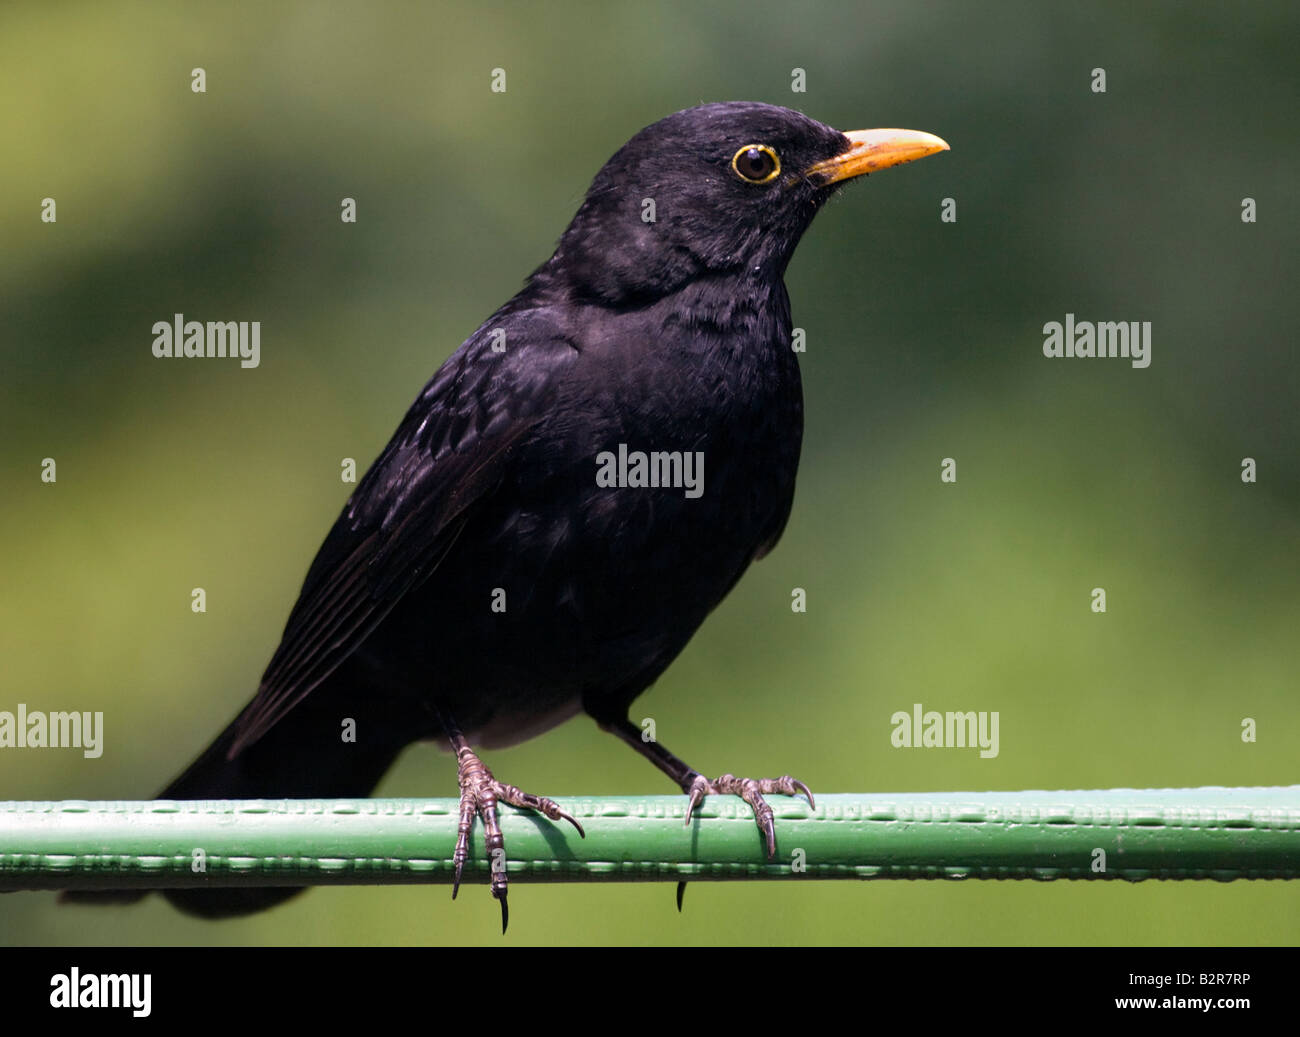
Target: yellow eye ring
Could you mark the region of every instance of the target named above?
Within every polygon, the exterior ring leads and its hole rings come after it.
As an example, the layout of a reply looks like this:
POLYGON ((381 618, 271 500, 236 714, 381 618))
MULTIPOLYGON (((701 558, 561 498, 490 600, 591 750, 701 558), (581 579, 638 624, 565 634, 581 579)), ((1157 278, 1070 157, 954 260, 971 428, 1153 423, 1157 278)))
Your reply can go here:
POLYGON ((732 170, 742 179, 749 183, 760 184, 767 183, 779 176, 781 170, 780 159, 772 148, 761 144, 749 144, 742 147, 736 152, 731 161, 732 170))

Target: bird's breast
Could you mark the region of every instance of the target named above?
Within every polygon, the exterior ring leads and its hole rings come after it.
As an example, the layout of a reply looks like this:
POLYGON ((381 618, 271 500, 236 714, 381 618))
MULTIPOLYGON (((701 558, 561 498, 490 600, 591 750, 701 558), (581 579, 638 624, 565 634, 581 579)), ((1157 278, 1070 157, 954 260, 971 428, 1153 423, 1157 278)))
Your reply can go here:
POLYGON ((752 558, 778 536, 790 511, 802 438, 803 404, 798 365, 790 344, 790 319, 784 291, 757 293, 735 286, 719 298, 716 291, 637 311, 590 319, 579 363, 558 397, 556 420, 547 421, 531 452, 530 475, 539 504, 560 497, 573 503, 556 532, 585 561, 593 583, 606 578, 697 581, 696 596, 712 608, 752 558))

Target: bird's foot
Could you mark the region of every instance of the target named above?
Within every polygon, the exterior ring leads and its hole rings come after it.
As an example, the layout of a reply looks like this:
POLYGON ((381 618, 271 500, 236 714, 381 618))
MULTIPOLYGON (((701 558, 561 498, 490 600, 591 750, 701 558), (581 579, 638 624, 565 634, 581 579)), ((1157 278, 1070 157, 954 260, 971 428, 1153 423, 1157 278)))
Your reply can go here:
POLYGON ((491 869, 491 893, 501 903, 503 934, 508 924, 507 881, 504 841, 497 815, 497 802, 501 801, 516 807, 538 811, 553 821, 565 820, 572 824, 584 839, 585 833, 580 823, 551 799, 522 792, 519 788, 497 781, 487 767, 467 745, 458 749, 458 778, 460 790, 460 814, 457 841, 453 857, 454 869, 453 900, 457 895, 464 863, 468 856, 468 840, 475 816, 481 817, 484 824, 487 851, 491 869))
MULTIPOLYGON (((695 775, 687 791, 689 798, 685 823, 690 823, 693 812, 707 794, 729 794, 739 796, 753 808, 756 822, 765 839, 769 859, 775 856, 776 845, 773 811, 764 798, 766 794, 804 795, 814 810, 815 804, 812 793, 804 783, 787 775, 777 779, 760 779, 738 778, 730 774, 724 774, 711 781, 701 775, 695 775)), ((680 911, 680 889, 678 906, 680 911)))

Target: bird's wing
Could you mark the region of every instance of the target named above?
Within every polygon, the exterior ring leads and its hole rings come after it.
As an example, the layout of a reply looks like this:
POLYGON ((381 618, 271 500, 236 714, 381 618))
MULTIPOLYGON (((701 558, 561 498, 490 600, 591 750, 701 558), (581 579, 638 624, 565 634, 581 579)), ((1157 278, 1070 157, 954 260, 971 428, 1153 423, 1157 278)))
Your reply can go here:
POLYGON ((577 353, 571 344, 526 321, 527 334, 512 334, 503 353, 493 352, 484 326, 443 365, 408 412, 391 441, 361 481, 318 552, 255 697, 236 722, 236 736, 227 753, 230 759, 262 736, 353 653, 407 592, 427 578, 447 553, 477 503, 499 484, 511 453, 545 411, 558 376, 577 353))

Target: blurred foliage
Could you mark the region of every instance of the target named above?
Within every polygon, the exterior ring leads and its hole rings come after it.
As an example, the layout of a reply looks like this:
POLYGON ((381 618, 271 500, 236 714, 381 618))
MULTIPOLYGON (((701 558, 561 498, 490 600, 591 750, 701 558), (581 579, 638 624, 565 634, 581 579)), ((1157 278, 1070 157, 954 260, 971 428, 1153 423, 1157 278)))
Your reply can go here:
MULTIPOLYGON (((753 99, 789 104, 838 127, 908 126, 944 135, 953 151, 851 187, 816 222, 788 271, 796 324, 807 329, 805 455, 794 515, 782 546, 749 574, 639 706, 674 752, 710 773, 795 774, 825 792, 1294 783, 1300 643, 1296 315, 1297 22, 1294 3, 1097 5, 723 2, 510 4, 474 3, 7 4, 0 12, 0 125, 7 152, 0 170, 0 476, 0 709, 104 709, 108 750, 96 761, 72 752, 0 751, 0 786, 11 799, 148 798, 191 759, 252 694, 315 548, 346 497, 339 458, 370 462, 435 366, 546 257, 598 166, 640 126, 702 100, 753 99), (262 367, 154 360, 150 325, 173 314, 262 321, 262 367), (912 704, 1001 712, 1001 755, 891 749, 889 715, 912 704), (1153 322, 1153 364, 1043 359, 1041 325, 1065 316, 1153 322), (809 614, 791 614, 791 587, 808 588, 809 614), (1259 484, 1240 483, 1241 457, 1258 459, 1259 484), (958 484, 939 483, 942 457, 958 458, 958 484), (339 222, 342 197, 358 199, 359 223, 339 222), (58 484, 40 483, 41 458, 58 459, 58 484), (1089 611, 1093 586, 1108 589, 1108 614, 1089 611), (188 609, 193 586, 208 589, 207 615, 188 609), (1242 197, 1258 199, 1259 223, 1240 222, 1242 197), (939 222, 942 197, 958 200, 958 223, 939 222), (807 70, 808 93, 790 93, 791 68, 807 70), (45 196, 58 200, 57 225, 38 219, 45 196), (207 69, 207 94, 190 92, 192 67, 207 69), (1107 68, 1108 93, 1089 90, 1095 66, 1107 68), (1257 744, 1239 738, 1245 716, 1259 721, 1257 744), (488 90, 496 66, 509 74, 505 95, 488 90)), ((695 886, 678 917, 671 886, 516 888, 510 943, 1276 943, 1296 940, 1296 888, 1278 884, 891 883, 695 886)), ((133 910, 58 909, 46 893, 0 899, 0 939, 10 943, 501 943, 487 891, 411 887, 316 891, 264 916, 216 925, 188 920, 156 900, 133 910)), ((545 794, 667 792, 662 775, 581 718, 488 761, 504 779, 545 794)), ((380 787, 385 795, 453 795, 452 758, 414 746, 380 787)))

